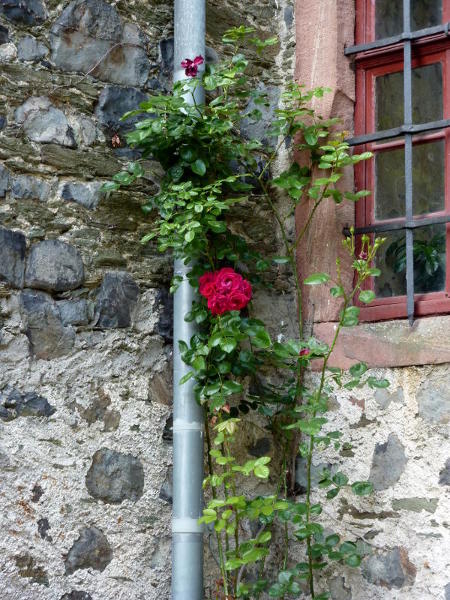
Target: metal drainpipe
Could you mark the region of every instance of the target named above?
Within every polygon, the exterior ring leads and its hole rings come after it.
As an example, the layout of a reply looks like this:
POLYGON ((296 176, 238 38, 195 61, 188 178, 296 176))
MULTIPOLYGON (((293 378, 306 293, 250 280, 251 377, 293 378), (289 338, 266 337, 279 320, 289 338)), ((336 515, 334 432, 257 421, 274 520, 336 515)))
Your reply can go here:
MULTIPOLYGON (((179 381, 190 370, 181 359, 177 341, 182 340, 188 344, 195 331, 195 324, 184 322, 184 316, 191 308, 194 297, 193 289, 186 278, 190 267, 177 258, 174 263, 174 274, 182 277, 182 281, 174 296, 174 347, 173 352, 174 398, 173 445, 173 507, 172 530, 172 600, 203 600, 203 527, 196 522, 202 513, 203 503, 202 490, 204 451, 203 447, 204 429, 203 411, 195 400, 193 391, 194 383, 192 379, 180 386, 179 381)), ((174 81, 183 80, 186 76, 179 63, 186 58, 192 59, 198 55, 205 57, 205 0, 175 0, 174 47, 174 81)), ((204 90, 198 87, 195 94, 195 102, 201 105, 204 101, 204 90)), ((193 103, 193 98, 188 95, 187 102, 193 103)))

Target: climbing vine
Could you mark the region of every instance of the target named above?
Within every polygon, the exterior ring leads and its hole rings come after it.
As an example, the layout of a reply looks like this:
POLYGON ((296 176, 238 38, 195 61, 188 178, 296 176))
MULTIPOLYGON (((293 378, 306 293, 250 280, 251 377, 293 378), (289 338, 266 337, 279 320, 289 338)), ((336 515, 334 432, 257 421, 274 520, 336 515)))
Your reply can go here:
MULTIPOLYGON (((348 372, 327 366, 342 328, 356 326, 360 309, 353 302, 370 303, 376 295, 363 284, 380 273, 373 263, 382 240, 363 236, 357 243, 353 232, 342 242, 355 270, 352 289, 345 289, 339 258, 334 273, 313 273, 301 283, 296 266, 296 251, 322 203, 356 202, 369 192, 342 191, 336 187, 346 168, 370 157, 370 153, 352 154, 342 134, 333 133, 337 119, 322 120, 311 107, 311 101, 327 92, 323 87, 309 91, 292 82, 286 88, 265 137, 275 141, 271 149, 256 140, 242 136, 242 119, 258 122, 268 99, 262 91, 253 89, 246 73, 248 62, 241 50, 244 41, 254 44, 259 52, 276 41, 255 39, 251 28, 240 27, 227 32, 222 40, 230 49, 230 58, 199 71, 204 57, 186 57, 182 64, 187 79, 174 85, 173 94, 152 96, 127 116, 139 116, 135 130, 128 134, 127 142, 142 153, 142 159, 132 163, 103 188, 111 192, 145 177, 145 159, 149 157, 160 162, 166 172, 159 191, 142 208, 149 216, 149 232, 141 241, 145 244, 155 239, 161 252, 169 251, 192 266, 188 281, 199 293, 185 319, 198 323, 198 331, 189 342, 179 342, 183 361, 192 368, 180 383, 194 377, 196 399, 205 409, 208 472, 203 484, 209 499, 200 520, 216 536, 215 552, 221 576, 217 583, 216 599, 260 598, 263 593, 275 598, 295 598, 301 592, 317 600, 330 598, 320 572, 332 561, 358 568, 362 557, 355 542, 325 530, 320 520, 324 502, 330 502, 347 487, 360 497, 370 494, 373 486, 367 481, 350 481, 346 473, 322 470, 317 487, 313 485, 312 466, 320 452, 339 451, 343 443, 341 431, 335 431, 326 416, 330 397, 337 388, 386 387, 389 382, 368 375, 365 363, 354 364, 348 372), (295 339, 272 339, 264 322, 253 313, 252 296, 269 283, 266 276, 272 265, 285 265, 290 272, 296 295, 298 328, 295 339), (280 473, 273 473, 271 481, 277 480, 270 495, 246 495, 242 483, 248 478, 267 480, 271 474, 268 455, 241 463, 235 453, 235 442, 244 423, 256 412, 262 417, 282 448, 280 473), (266 205, 275 218, 284 248, 282 256, 263 256, 232 228, 234 212, 251 197, 266 205), (302 318, 302 285, 328 285, 331 296, 341 301, 340 316, 331 345, 305 337, 302 318), (303 158, 275 177, 272 170, 281 148, 287 144, 303 158), (306 467, 306 492, 296 497, 293 491, 292 465, 299 454, 306 467), (309 208, 309 215, 294 235, 289 225, 300 202, 309 208), (281 531, 282 549, 268 567, 271 545, 281 531), (198 105, 193 98, 197 85, 206 89, 206 103, 198 105), (317 377, 308 375, 311 360, 320 366, 317 377), (247 384, 258 376, 258 390, 247 384), (286 200, 283 211, 279 206, 280 194, 286 200)), ((171 288, 174 292, 180 282, 175 276, 171 288)))

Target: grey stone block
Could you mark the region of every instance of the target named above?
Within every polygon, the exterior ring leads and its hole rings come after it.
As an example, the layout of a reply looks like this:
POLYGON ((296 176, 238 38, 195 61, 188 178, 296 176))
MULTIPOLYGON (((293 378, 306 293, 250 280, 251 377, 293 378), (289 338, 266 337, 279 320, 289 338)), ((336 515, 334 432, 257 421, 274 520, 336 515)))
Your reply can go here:
POLYGON ((136 25, 123 26, 115 7, 101 0, 75 0, 68 5, 54 25, 51 32, 52 59, 56 66, 64 70, 85 72, 90 71, 92 75, 100 79, 123 85, 132 85, 143 86, 148 77, 150 65, 145 49, 145 38, 136 25), (72 52, 75 44, 79 51, 72 52), (99 63, 101 56, 106 57, 99 63))
POLYGON ((11 186, 11 197, 19 199, 34 199, 42 201, 46 201, 50 193, 51 188, 49 183, 42 179, 26 175, 20 175, 18 176, 11 176, 10 179, 12 179, 11 186))
POLYGON ((66 575, 69 575, 80 569, 86 569, 91 568, 102 572, 112 560, 113 553, 110 545, 106 537, 101 530, 95 527, 86 527, 80 531, 80 535, 69 551, 65 560, 65 567, 66 575))
POLYGON ((1 0, 0 7, 0 14, 2 14, 9 20, 16 23, 22 23, 26 25, 34 25, 45 21, 48 15, 45 4, 42 0, 1 0))
POLYGON ((93 600, 91 595, 88 593, 83 591, 73 590, 71 592, 63 595, 60 599, 61 600, 93 600))
POLYGON ((8 388, 0 393, 0 418, 5 421, 10 421, 18 417, 48 417, 56 412, 56 408, 50 404, 46 398, 39 395, 34 392, 29 392, 23 393, 14 388, 8 388))
POLYGON ((11 42, 4 44, 0 45, 0 63, 9 63, 14 61, 17 57, 17 49, 15 45, 11 42))
POLYGON ((99 137, 99 132, 93 120, 84 116, 72 116, 69 121, 75 136, 77 144, 84 146, 90 146, 96 142, 99 137))
POLYGON ((136 501, 142 496, 144 485, 144 471, 141 461, 137 458, 131 455, 118 452, 106 448, 102 448, 95 453, 93 457, 91 466, 86 476, 86 486, 91 496, 110 504, 118 504, 122 502, 126 499, 136 501))
POLYGON ((167 473, 166 477, 160 489, 159 498, 165 502, 171 505, 173 502, 173 467, 169 467, 167 473))
POLYGON ((450 457, 446 462, 442 470, 440 471, 439 476, 439 484, 441 485, 450 486, 450 457))
POLYGON ((72 328, 63 326, 58 308, 52 298, 47 293, 31 290, 24 290, 21 295, 21 313, 25 326, 26 334, 29 340, 32 353, 37 358, 48 360, 62 356, 70 352, 73 348, 75 335, 72 328))
POLYGON ((26 36, 20 40, 17 47, 18 51, 18 56, 19 60, 24 61, 36 61, 41 59, 45 57, 48 53, 48 48, 41 42, 30 36, 26 36))
POLYGON ((157 332, 167 343, 171 343, 173 340, 173 296, 167 288, 160 288, 157 294, 156 301, 158 305, 158 312, 159 314, 157 326, 157 332))
POLYGON ((102 182, 81 183, 79 182, 69 182, 64 184, 63 184, 60 190, 60 195, 64 200, 73 201, 89 209, 93 209, 96 207, 102 196, 101 190, 102 182))
POLYGON ((404 548, 397 547, 382 553, 370 556, 363 564, 362 571, 363 577, 368 581, 373 584, 390 589, 394 588, 399 589, 412 584, 416 576, 416 568, 409 560, 408 554, 404 548))
POLYGON ((391 392, 387 389, 377 389, 374 396, 377 403, 380 408, 384 410, 389 406, 391 402, 402 403, 404 399, 403 389, 397 388, 396 392, 391 392))
POLYGON ((1 25, 0 26, 0 45, 4 44, 9 42, 9 32, 7 28, 1 25))
POLYGON ((47 290, 59 292, 74 289, 82 285, 84 278, 84 268, 82 259, 77 249, 67 243, 57 240, 47 240, 37 243, 32 246, 27 262, 25 274, 25 285, 30 288, 47 290))
POLYGON ((345 581, 344 577, 333 577, 329 582, 329 588, 331 595, 331 600, 352 600, 352 595, 351 588, 347 588, 345 585, 345 581))
POLYGON ((375 490, 384 490, 395 484, 400 478, 404 470, 407 463, 407 459, 404 452, 404 448, 397 436, 391 432, 385 444, 376 444, 374 451, 369 479, 373 484, 375 490))
POLYGON ((42 518, 37 521, 38 531, 38 533, 42 539, 52 542, 52 538, 49 534, 48 536, 48 531, 51 529, 50 524, 47 518, 42 518))
POLYGON ((79 299, 77 300, 66 300, 58 301, 57 305, 60 312, 61 318, 63 325, 86 325, 90 321, 88 300, 83 299, 79 299))
POLYGON ((6 193, 9 189, 10 183, 10 175, 9 170, 0 163, 0 198, 1 198, 5 197, 6 193))
POLYGON ((96 307, 95 311, 97 328, 112 328, 129 327, 131 324, 131 316, 139 295, 139 287, 129 273, 125 272, 110 272, 105 274, 96 301, 96 307))
POLYGON ((261 111, 261 119, 255 120, 250 117, 243 119, 241 125, 241 134, 247 139, 257 139, 264 145, 273 145, 276 141, 276 137, 268 135, 268 129, 274 118, 275 110, 278 106, 280 95, 280 88, 276 86, 267 86, 261 83, 258 88, 259 93, 266 94, 265 102, 261 104, 256 104, 254 99, 250 100, 245 110, 246 115, 256 110, 261 111))
POLYGON ((438 498, 431 498, 413 497, 408 498, 400 498, 392 500, 392 508, 395 510, 404 510, 412 512, 418 512, 425 511, 431 513, 431 514, 435 512, 438 505, 438 498))
POLYGON ((53 143, 72 148, 76 147, 73 131, 69 124, 65 115, 62 111, 51 106, 49 109, 45 110, 32 111, 25 119, 23 126, 27 137, 32 141, 42 143, 53 143))
POLYGON ((0 227, 0 280, 6 281, 11 286, 17 288, 23 287, 24 277, 26 242, 25 236, 21 233, 0 227))
POLYGON ((50 108, 52 104, 48 97, 42 96, 33 96, 28 98, 24 103, 15 110, 15 120, 18 124, 22 124, 29 115, 34 111, 44 111, 50 108))
POLYGON ((55 35, 62 35, 68 31, 79 31, 94 39, 113 41, 119 41, 122 33, 122 24, 118 13, 115 7, 102 0, 76 0, 69 3, 54 24, 51 31, 55 35))
POLYGON ((120 119, 124 113, 138 108, 140 103, 147 99, 147 95, 135 88, 129 87, 106 86, 101 92, 98 103, 95 109, 95 114, 101 125, 111 132, 123 131, 128 131, 134 128, 135 123, 139 120, 136 116, 121 122, 120 119))
POLYGON ((446 368, 440 372, 436 371, 431 378, 426 379, 419 388, 416 396, 419 410, 419 416, 425 421, 432 424, 446 424, 450 422, 450 369, 446 368))
POLYGON ((48 587, 49 583, 48 574, 42 566, 38 565, 36 560, 32 555, 27 552, 24 552, 14 557, 19 576, 28 579, 30 583, 34 583, 48 587))

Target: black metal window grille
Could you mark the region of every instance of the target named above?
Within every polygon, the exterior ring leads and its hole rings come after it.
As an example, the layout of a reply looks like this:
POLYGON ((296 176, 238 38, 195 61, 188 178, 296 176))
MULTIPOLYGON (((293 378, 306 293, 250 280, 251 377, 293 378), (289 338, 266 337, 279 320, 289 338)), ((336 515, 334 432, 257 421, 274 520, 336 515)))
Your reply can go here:
POLYGON ((405 211, 405 218, 391 223, 375 224, 355 229, 355 234, 372 233, 380 233, 397 230, 405 230, 406 242, 406 273, 407 315, 411 326, 414 321, 414 229, 421 227, 450 222, 450 215, 420 218, 414 218, 413 209, 413 182, 412 163, 413 135, 450 127, 450 119, 442 120, 420 124, 412 124, 412 46, 413 42, 434 34, 443 33, 450 36, 450 23, 411 32, 411 0, 403 0, 403 32, 399 35, 374 41, 370 43, 353 46, 345 49, 345 55, 353 55, 370 50, 384 48, 403 41, 404 103, 404 121, 402 126, 395 128, 355 137, 348 140, 349 144, 353 146, 394 138, 400 135, 404 135, 405 211))

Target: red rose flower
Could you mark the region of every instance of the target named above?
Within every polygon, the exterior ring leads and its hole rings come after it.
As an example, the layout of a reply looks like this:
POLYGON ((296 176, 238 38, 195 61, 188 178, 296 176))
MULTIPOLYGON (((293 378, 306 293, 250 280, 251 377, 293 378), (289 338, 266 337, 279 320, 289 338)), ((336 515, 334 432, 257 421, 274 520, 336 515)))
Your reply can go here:
POLYGON ((243 309, 249 302, 252 296, 252 289, 250 283, 228 266, 215 272, 205 272, 199 279, 199 293, 208 300, 207 305, 213 315, 220 315, 228 311, 239 310, 243 309))
POLYGON ((181 67, 185 69, 185 75, 189 77, 195 77, 197 74, 199 65, 203 64, 204 58, 200 55, 191 60, 187 58, 181 62, 181 67))
POLYGON ((305 348, 299 351, 299 356, 301 357, 308 356, 310 353, 311 352, 309 348, 305 348))
POLYGON ((215 274, 211 272, 205 272, 199 279, 199 293, 207 299, 215 290, 215 274))

